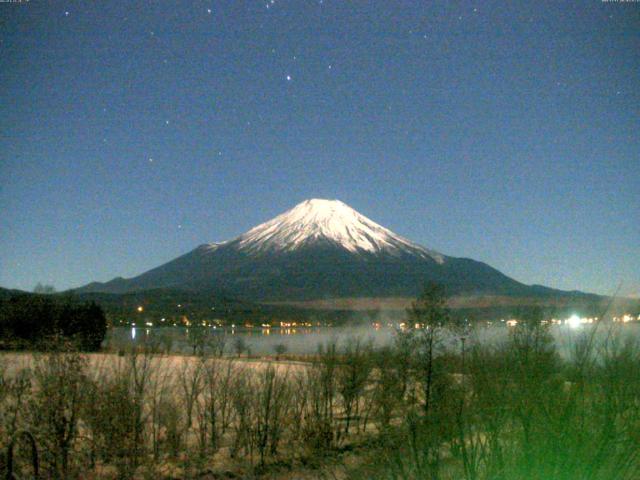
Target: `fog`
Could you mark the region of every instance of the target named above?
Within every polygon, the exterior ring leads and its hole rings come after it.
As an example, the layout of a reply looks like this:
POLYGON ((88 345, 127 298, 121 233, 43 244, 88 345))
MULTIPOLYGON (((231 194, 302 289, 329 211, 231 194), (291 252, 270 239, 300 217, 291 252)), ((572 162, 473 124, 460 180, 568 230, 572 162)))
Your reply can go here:
MULTIPOLYGON (((206 328, 206 336, 223 336, 225 340, 225 352, 229 354, 234 353, 234 343, 237 338, 242 338, 252 355, 274 355, 276 345, 284 344, 288 354, 312 354, 318 351, 318 346, 336 342, 339 348, 350 339, 356 338, 370 343, 375 347, 381 347, 392 343, 397 331, 391 327, 374 328, 370 326, 359 326, 355 327, 323 327, 287 329, 283 328, 261 329, 220 329, 206 328)), ((192 353, 194 328, 178 327, 143 328, 139 327, 115 327, 108 332, 104 345, 108 349, 115 351, 137 345, 151 344, 174 353, 192 353)), ((611 337, 613 332, 619 331, 618 339, 633 338, 640 339, 640 324, 620 324, 605 323, 598 325, 583 325, 573 328, 568 325, 552 325, 550 329, 556 341, 559 353, 563 356, 569 355, 581 338, 588 338, 593 334, 599 340, 611 337)), ((472 328, 465 337, 468 346, 478 342, 485 344, 496 345, 504 341, 509 335, 510 327, 502 324, 472 328)), ((460 335, 445 332, 442 337, 442 344, 454 349, 459 343, 460 335)))

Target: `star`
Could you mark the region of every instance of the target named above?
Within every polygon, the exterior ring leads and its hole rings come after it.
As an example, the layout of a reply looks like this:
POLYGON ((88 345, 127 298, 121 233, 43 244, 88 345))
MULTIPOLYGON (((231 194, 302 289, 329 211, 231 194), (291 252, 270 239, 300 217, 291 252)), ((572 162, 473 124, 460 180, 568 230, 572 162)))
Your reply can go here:
POLYGON ((169 120, 165 120, 165 124, 168 125, 170 124, 170 121, 169 120))
POLYGON ((149 163, 153 163, 153 158, 150 158, 148 159, 149 163))
POLYGON ((291 81, 292 77, 289 75, 287 75, 286 78, 287 81, 291 81))
POLYGON ((65 11, 65 16, 69 16, 70 12, 69 11, 65 11))
POLYGON ((212 9, 208 8, 207 11, 208 14, 211 14, 212 13, 212 9))

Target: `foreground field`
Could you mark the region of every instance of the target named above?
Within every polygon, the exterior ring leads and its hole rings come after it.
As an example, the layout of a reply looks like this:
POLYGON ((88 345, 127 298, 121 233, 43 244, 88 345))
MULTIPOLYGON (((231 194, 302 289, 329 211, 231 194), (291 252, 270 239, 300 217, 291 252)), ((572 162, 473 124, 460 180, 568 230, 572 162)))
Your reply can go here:
MULTIPOLYGON (((82 354, 62 348, 42 354, 10 353, 0 354, 0 447, 6 451, 12 439, 17 439, 12 469, 28 476, 31 469, 27 439, 33 438, 39 452, 39 468, 43 478, 174 478, 374 478, 491 480, 496 479, 635 479, 640 468, 640 350, 635 338, 621 335, 611 327, 599 324, 576 337, 569 355, 560 356, 546 325, 534 319, 514 327, 503 343, 487 345, 467 331, 446 331, 447 337, 458 335, 458 343, 442 343, 446 329, 437 326, 398 334, 392 346, 377 349, 355 337, 340 344, 327 344, 307 361, 164 355, 149 347, 118 354, 82 354)), ((0 474, 9 468, 5 456, 0 457, 0 474)))
MULTIPOLYGON (((27 432, 34 437, 40 451, 40 465, 51 478, 215 478, 221 477, 317 478, 319 468, 327 467, 336 472, 341 469, 313 451, 334 445, 334 439, 325 438, 318 421, 341 422, 334 418, 335 407, 317 398, 322 404, 311 405, 308 401, 314 382, 320 381, 313 363, 285 360, 166 355, 148 351, 131 351, 124 354, 82 354, 65 350, 45 353, 0 353, 0 377, 3 381, 0 446, 6 450, 11 438, 23 439, 20 432, 27 432), (321 416, 314 411, 319 408, 324 410, 321 416)), ((31 470, 23 442, 18 444, 15 469, 31 470)), ((364 432, 366 426, 359 425, 358 431, 364 432)), ((0 470, 7 468, 2 458, 0 470)))

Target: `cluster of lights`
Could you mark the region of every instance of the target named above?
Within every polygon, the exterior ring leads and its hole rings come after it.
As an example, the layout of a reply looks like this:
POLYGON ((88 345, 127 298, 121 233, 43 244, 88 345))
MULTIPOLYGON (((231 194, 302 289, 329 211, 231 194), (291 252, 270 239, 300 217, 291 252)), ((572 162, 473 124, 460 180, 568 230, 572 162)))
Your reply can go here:
MULTIPOLYGON (((598 317, 581 317, 575 314, 574 314, 569 317, 565 319, 559 319, 553 318, 550 320, 541 320, 543 325, 550 324, 548 323, 559 325, 565 324, 573 328, 577 328, 584 324, 592 324, 598 321, 598 317)), ((506 320, 502 319, 501 322, 505 323, 508 327, 514 327, 518 325, 518 319, 510 319, 506 320)))
MULTIPOLYGON (((571 329, 576 329, 583 325, 598 323, 599 317, 581 317, 575 313, 567 318, 554 318, 547 320, 543 320, 541 324, 568 325, 571 329)), ((279 321, 279 326, 285 334, 296 333, 296 327, 313 327, 314 323, 309 322, 279 321)), ((612 321, 618 323, 640 322, 640 315, 636 315, 624 314, 624 315, 613 317, 612 321)), ((193 324, 186 316, 182 316, 178 323, 177 321, 170 322, 164 317, 158 321, 162 324, 171 323, 171 325, 176 326, 182 325, 188 327, 193 324)), ((213 321, 203 320, 199 322, 202 327, 211 327, 215 329, 222 327, 222 323, 220 319, 214 319, 213 321)), ((421 323, 410 324, 402 322, 398 325, 402 331, 410 328, 419 329, 425 328, 421 323)), ((502 319, 499 321, 510 327, 514 327, 518 325, 519 321, 514 318, 509 319, 502 319)), ((371 324, 374 329, 378 330, 385 326, 383 323, 376 321, 371 324)), ((265 331, 272 329, 272 323, 263 323, 259 326, 265 331)), ((135 310, 139 313, 144 313, 144 306, 138 305, 135 310)), ((248 329, 254 328, 254 324, 247 322, 243 326, 248 329)), ((153 327, 154 323, 150 321, 145 321, 145 327, 153 327)), ((120 319, 119 322, 122 325, 128 323, 126 320, 120 319)), ((135 321, 130 323, 131 328, 136 326, 135 321)), ((392 322, 385 325, 391 327, 395 327, 392 322)), ((236 325, 232 324, 230 329, 236 329, 236 325)), ((488 326, 494 323, 490 321, 486 321, 488 326)), ((182 304, 177 304, 178 308, 182 307, 182 304)), ((320 321, 315 324, 321 326, 320 321)), ((132 331, 132 338, 136 334, 132 331)), ((325 326, 332 326, 330 323, 325 326)))
MULTIPOLYGON (((280 327, 284 328, 307 327, 313 327, 313 323, 309 322, 284 322, 280 321, 280 327)), ((320 323, 318 322, 317 326, 320 326, 320 323)))
POLYGON ((640 321, 640 313, 635 319, 632 315, 626 314, 625 314, 620 317, 615 317, 614 316, 613 321, 619 323, 628 323, 634 321, 640 321))
POLYGON ((568 325, 572 328, 577 328, 584 324, 592 324, 598 322, 598 317, 580 317, 575 314, 567 318, 564 323, 568 325))

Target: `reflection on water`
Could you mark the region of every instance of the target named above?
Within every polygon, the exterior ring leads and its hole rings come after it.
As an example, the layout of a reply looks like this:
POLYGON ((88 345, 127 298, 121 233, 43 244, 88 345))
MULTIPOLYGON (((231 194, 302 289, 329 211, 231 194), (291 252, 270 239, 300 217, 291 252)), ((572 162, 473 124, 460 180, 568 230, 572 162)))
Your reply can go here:
MULTIPOLYGON (((287 352, 294 354, 304 354, 315 353, 320 345, 332 342, 342 344, 350 338, 358 338, 366 342, 371 342, 374 348, 390 344, 396 333, 393 328, 374 328, 370 326, 358 327, 312 327, 257 329, 238 329, 171 327, 150 328, 130 327, 116 327, 109 330, 104 346, 113 350, 117 350, 135 345, 151 344, 162 350, 177 353, 192 353, 196 345, 205 345, 205 349, 212 350, 224 343, 225 353, 234 353, 234 342, 241 338, 252 354, 259 355, 274 354, 276 346, 285 344, 287 352)), ((619 333, 619 338, 634 338, 640 341, 640 323, 620 324, 583 325, 578 328, 567 325, 555 325, 550 327, 561 355, 569 355, 575 347, 576 342, 581 336, 588 335, 596 328, 597 337, 602 339, 610 337, 612 333, 619 333)), ((469 341, 498 344, 507 338, 510 327, 502 325, 475 328, 469 341)), ((444 340, 453 345, 457 342, 456 337, 450 336, 444 340)))
POLYGON ((196 345, 205 345, 205 349, 211 349, 223 342, 227 353, 234 353, 234 343, 239 337, 243 340, 252 354, 260 355, 273 354, 277 345, 285 344, 287 352, 294 354, 304 354, 317 352, 318 345, 333 342, 341 343, 348 338, 357 337, 376 346, 380 346, 390 343, 395 332, 391 329, 375 329, 368 327, 353 328, 311 327, 256 329, 238 329, 171 327, 150 328, 130 327, 116 327, 109 330, 105 343, 106 348, 117 350, 135 345, 151 344, 164 351, 179 353, 191 353, 196 345))

